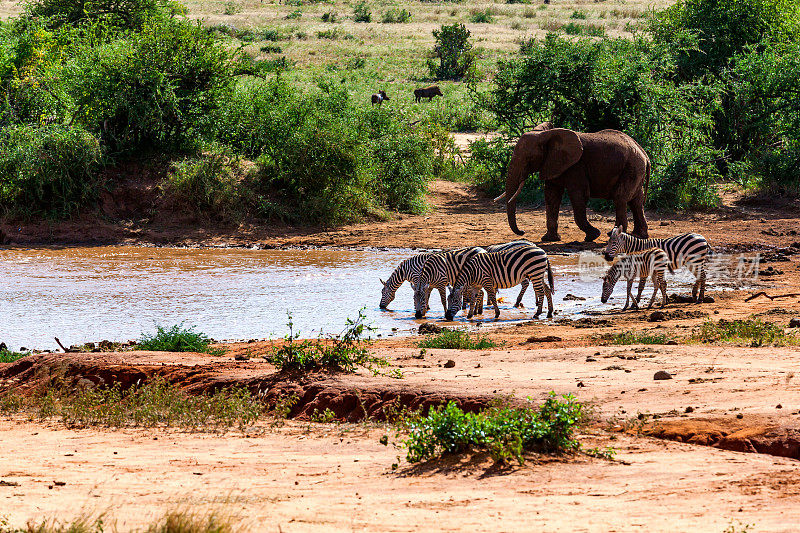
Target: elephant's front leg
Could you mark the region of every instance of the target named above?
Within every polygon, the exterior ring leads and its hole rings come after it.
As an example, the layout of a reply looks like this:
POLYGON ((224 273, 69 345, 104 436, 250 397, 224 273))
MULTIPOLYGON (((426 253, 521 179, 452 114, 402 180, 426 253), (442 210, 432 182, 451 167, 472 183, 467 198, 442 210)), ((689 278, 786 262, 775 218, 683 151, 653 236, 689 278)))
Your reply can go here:
POLYGON ((636 196, 629 202, 634 224, 633 235, 646 240, 648 237, 648 227, 644 211, 644 205, 646 200, 644 196, 644 192, 640 189, 636 196))
POLYGON ((547 230, 546 234, 542 237, 542 241, 547 242, 561 241, 561 237, 558 233, 558 219, 562 198, 564 191, 564 186, 546 182, 544 186, 544 197, 546 205, 546 220, 547 230))
POLYGON ((572 205, 574 219, 579 228, 585 233, 585 242, 592 242, 600 236, 600 231, 589 223, 586 212, 589 195, 589 188, 588 183, 584 183, 568 191, 569 198, 572 205))

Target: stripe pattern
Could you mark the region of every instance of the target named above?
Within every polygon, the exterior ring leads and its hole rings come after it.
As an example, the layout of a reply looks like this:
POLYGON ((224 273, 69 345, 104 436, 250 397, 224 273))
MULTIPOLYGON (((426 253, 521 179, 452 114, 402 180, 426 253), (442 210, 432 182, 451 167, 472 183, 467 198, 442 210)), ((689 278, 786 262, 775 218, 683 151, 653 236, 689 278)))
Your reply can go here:
MULTIPOLYGON (((706 281, 706 262, 710 254, 710 247, 705 237, 696 233, 687 233, 668 238, 660 238, 642 239, 625 233, 621 226, 613 228, 604 255, 605 259, 610 261, 619 254, 625 253, 629 254, 637 253, 654 248, 659 248, 665 252, 669 258, 671 267, 676 270, 684 266, 697 278, 692 289, 692 298, 699 303, 703 303, 706 281)), ((639 296, 641 296, 642 285, 640 285, 639 296)))
MULTIPOLYGON (((553 317, 553 302, 554 282, 549 259, 545 251, 534 245, 524 245, 497 252, 476 255, 463 267, 456 280, 448 300, 446 319, 451 321, 461 309, 464 293, 472 287, 486 290, 489 301, 495 308, 495 318, 499 317, 500 313, 496 298, 496 290, 513 287, 527 280, 532 284, 536 295, 537 306, 536 319, 541 313, 545 296, 548 301, 548 319, 553 317)), ((467 319, 475 314, 474 303, 470 308, 467 319)))
POLYGON ((651 308, 659 290, 663 293, 661 307, 665 306, 667 301, 666 284, 664 277, 665 270, 673 271, 670 258, 664 250, 657 248, 651 248, 641 253, 620 256, 618 260, 613 264, 604 277, 601 299, 601 303, 606 303, 613 291, 614 287, 619 279, 623 278, 627 280, 626 302, 623 311, 629 308, 629 301, 632 309, 638 309, 638 302, 641 297, 643 287, 648 277, 652 279, 654 286, 654 290, 647 308, 651 308), (636 279, 640 280, 638 292, 638 297, 634 298, 632 292, 632 287, 636 279))
MULTIPOLYGON (((439 289, 440 293, 453 283, 464 264, 476 255, 487 253, 483 247, 465 247, 431 255, 425 263, 414 286, 414 296, 415 316, 418 320, 425 315, 428 309, 429 296, 433 288, 439 289)), ((447 300, 443 296, 442 300, 443 308, 447 309, 447 300)))
MULTIPOLYGON (((396 292, 405 281, 409 282, 414 286, 425 263, 435 253, 423 253, 411 257, 401 262, 399 266, 395 269, 387 281, 380 280, 383 285, 379 307, 384 310, 395 297, 396 292)), ((444 301, 446 294, 442 288, 439 293, 444 301)))

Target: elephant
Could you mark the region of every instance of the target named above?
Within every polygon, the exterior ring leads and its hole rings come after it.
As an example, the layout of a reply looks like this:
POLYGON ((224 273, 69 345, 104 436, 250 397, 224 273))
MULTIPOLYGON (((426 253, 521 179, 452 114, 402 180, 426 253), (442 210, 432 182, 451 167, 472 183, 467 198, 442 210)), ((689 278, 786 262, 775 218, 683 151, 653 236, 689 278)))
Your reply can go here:
POLYGON ((627 208, 631 208, 634 224, 633 234, 641 238, 649 238, 644 208, 651 171, 650 158, 635 140, 620 131, 608 129, 593 133, 583 133, 555 127, 546 121, 521 136, 514 149, 509 165, 506 182, 506 191, 494 201, 506 200, 508 223, 514 234, 523 235, 516 222, 516 200, 529 174, 538 171, 544 183, 547 233, 541 238, 545 243, 562 240, 558 232, 558 215, 565 188, 572 205, 575 222, 584 233, 586 242, 594 241, 601 232, 589 223, 586 214, 587 201, 592 197, 613 200, 616 211, 616 225, 627 229, 627 208))

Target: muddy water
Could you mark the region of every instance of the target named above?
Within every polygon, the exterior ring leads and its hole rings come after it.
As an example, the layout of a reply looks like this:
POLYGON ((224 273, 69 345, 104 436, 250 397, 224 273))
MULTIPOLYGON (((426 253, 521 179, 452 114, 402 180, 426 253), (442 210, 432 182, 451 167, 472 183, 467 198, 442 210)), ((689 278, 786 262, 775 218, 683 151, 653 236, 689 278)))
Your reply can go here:
MULTIPOLYGON (((408 250, 276 250, 152 248, 142 247, 88 247, 82 248, 0 250, 0 340, 12 349, 27 348, 54 349, 56 335, 66 345, 102 340, 123 341, 154 331, 156 324, 167 326, 183 322, 216 339, 278 338, 287 333, 287 312, 291 312, 295 330, 306 336, 340 332, 347 317, 356 317, 363 306, 369 321, 382 337, 409 332, 420 323, 413 319, 412 289, 406 282, 386 312, 378 308, 381 287, 378 277, 386 279, 399 262, 414 253, 408 250)), ((585 279, 578 275, 576 256, 552 256, 556 275, 556 317, 609 308, 599 303, 600 284, 598 276, 585 279), (588 299, 581 301, 563 301, 567 293, 588 299)), ((501 290, 501 324, 530 319, 535 300, 532 290, 523 298, 528 310, 511 309, 519 289, 501 290)), ((443 309, 434 290, 428 319, 443 320, 443 309)), ((677 276, 682 285, 693 279, 685 273, 677 276)), ((615 303, 618 308, 623 289, 617 286, 615 303)), ((467 323, 462 313, 456 321, 467 323)))

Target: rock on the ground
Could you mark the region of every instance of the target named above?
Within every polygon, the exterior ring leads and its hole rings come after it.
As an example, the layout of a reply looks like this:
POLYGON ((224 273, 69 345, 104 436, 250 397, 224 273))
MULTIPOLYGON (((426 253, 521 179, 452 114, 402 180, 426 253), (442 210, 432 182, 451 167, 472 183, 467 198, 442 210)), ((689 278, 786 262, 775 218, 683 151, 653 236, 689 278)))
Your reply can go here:
POLYGON ((551 335, 539 337, 533 336, 529 337, 524 343, 535 343, 554 342, 558 342, 563 340, 562 338, 557 336, 551 335))
POLYGON ((587 299, 584 297, 574 295, 570 293, 569 293, 563 297, 564 302, 565 301, 583 301, 587 299))
POLYGON ((662 370, 657 372, 656 372, 653 379, 656 380, 667 380, 672 379, 672 375, 668 372, 662 370))
POLYGON ((430 322, 427 322, 420 325, 418 329, 418 333, 422 335, 423 334, 438 334, 447 329, 430 322))
POLYGON ((655 311, 650 314, 650 315, 648 319, 650 322, 656 322, 663 321, 667 318, 665 313, 662 311, 655 311))
POLYGON ((451 359, 444 364, 444 368, 451 368, 455 367, 455 361, 451 359))
POLYGON ((792 328, 800 328, 800 318, 792 318, 789 323, 789 327, 792 328))

